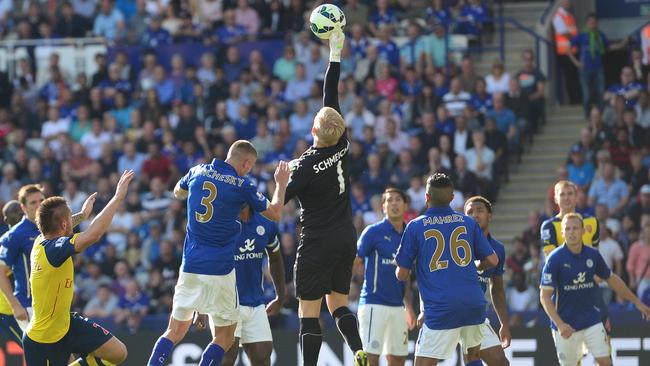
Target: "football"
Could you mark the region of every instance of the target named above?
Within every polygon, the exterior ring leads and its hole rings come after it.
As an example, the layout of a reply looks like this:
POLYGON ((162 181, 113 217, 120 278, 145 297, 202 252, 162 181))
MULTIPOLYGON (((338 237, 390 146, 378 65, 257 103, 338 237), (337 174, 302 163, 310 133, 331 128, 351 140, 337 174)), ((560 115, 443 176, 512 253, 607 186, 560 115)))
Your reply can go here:
POLYGON ((322 39, 328 39, 332 31, 337 28, 342 29, 346 23, 345 15, 341 9, 335 5, 331 4, 322 4, 313 10, 310 16, 310 29, 316 36, 322 39))

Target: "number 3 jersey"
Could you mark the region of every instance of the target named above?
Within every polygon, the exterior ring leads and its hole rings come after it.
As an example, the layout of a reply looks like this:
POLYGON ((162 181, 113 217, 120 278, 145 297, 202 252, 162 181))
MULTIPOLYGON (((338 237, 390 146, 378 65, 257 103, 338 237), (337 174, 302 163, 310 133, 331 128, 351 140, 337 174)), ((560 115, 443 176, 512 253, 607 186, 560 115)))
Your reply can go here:
POLYGON ((487 301, 479 281, 477 270, 474 260, 481 260, 495 253, 479 226, 472 218, 454 211, 449 206, 429 208, 424 214, 412 220, 405 229, 396 258, 399 267, 411 269, 414 263, 419 289, 424 304, 425 324, 432 330, 453 329, 464 326, 481 324, 485 321, 487 301))
POLYGON ((349 143, 344 133, 335 146, 319 148, 313 146, 308 148, 299 158, 290 162, 291 178, 285 196, 285 203, 297 196, 301 207, 300 221, 304 230, 313 232, 324 231, 340 225, 352 225, 351 204, 349 194, 349 176, 348 157, 349 143))
POLYGON ((179 182, 181 188, 188 191, 187 205, 188 219, 181 270, 187 273, 191 273, 211 275, 224 275, 230 273, 234 267, 233 253, 241 231, 241 225, 238 220, 240 211, 245 203, 249 204, 253 211, 261 212, 268 208, 269 202, 262 194, 257 192, 255 185, 248 178, 239 176, 233 167, 228 163, 215 159, 209 164, 201 164, 191 169, 179 182))

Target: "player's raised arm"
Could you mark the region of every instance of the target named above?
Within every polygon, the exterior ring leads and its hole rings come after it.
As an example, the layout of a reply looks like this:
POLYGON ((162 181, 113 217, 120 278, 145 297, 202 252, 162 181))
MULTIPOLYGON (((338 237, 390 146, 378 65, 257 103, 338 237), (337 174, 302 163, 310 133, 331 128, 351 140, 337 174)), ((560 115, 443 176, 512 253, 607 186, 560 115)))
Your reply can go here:
POLYGON ((128 191, 129 184, 133 179, 135 174, 132 170, 124 171, 117 185, 116 191, 113 197, 106 206, 93 220, 86 231, 79 233, 74 242, 74 246, 75 252, 80 253, 88 247, 98 241, 105 233, 110 226, 112 220, 115 213, 124 200, 128 191))
POLYGON ((340 73, 340 67, 341 53, 345 39, 345 35, 342 30, 333 31, 329 39, 329 46, 330 50, 329 57, 329 65, 325 75, 323 103, 324 107, 330 107, 336 110, 339 114, 341 113, 338 96, 338 88, 340 73))
POLYGON ((279 221, 281 217, 283 207, 285 203, 285 195, 289 179, 291 174, 290 172, 288 163, 284 161, 280 161, 274 174, 274 178, 276 183, 274 194, 271 202, 266 210, 262 212, 264 216, 274 221, 279 221))

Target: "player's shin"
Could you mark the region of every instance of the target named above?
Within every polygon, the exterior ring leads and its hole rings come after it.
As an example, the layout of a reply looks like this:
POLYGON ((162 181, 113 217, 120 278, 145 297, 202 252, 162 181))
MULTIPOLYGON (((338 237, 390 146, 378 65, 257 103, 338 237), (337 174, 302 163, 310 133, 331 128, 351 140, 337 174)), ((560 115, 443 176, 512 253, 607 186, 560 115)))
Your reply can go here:
POLYGON ((200 361, 198 366, 213 366, 220 365, 225 353, 224 349, 220 346, 214 343, 210 343, 206 348, 203 353, 200 361))
POLYGON ((162 366, 171 353, 173 346, 172 341, 167 338, 161 336, 156 343, 153 350, 149 360, 147 366, 162 366))
POLYGON ((353 353, 363 349, 362 342, 359 334, 358 323, 357 319, 354 313, 351 312, 348 307, 344 306, 335 310, 332 315, 341 334, 353 353))
POLYGON ((300 318, 300 344, 302 352, 303 366, 317 366, 318 357, 322 342, 322 337, 320 324, 318 318, 300 318))

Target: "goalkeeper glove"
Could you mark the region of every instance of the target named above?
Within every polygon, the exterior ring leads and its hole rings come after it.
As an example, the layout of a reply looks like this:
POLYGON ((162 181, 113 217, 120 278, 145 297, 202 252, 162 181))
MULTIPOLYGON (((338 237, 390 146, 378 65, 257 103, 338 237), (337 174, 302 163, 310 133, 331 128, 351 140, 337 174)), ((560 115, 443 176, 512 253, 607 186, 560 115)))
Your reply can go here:
POLYGON ((345 39, 345 34, 341 29, 337 29, 332 32, 329 38, 330 55, 329 58, 330 62, 340 62, 341 58, 341 54, 343 47, 345 39))

